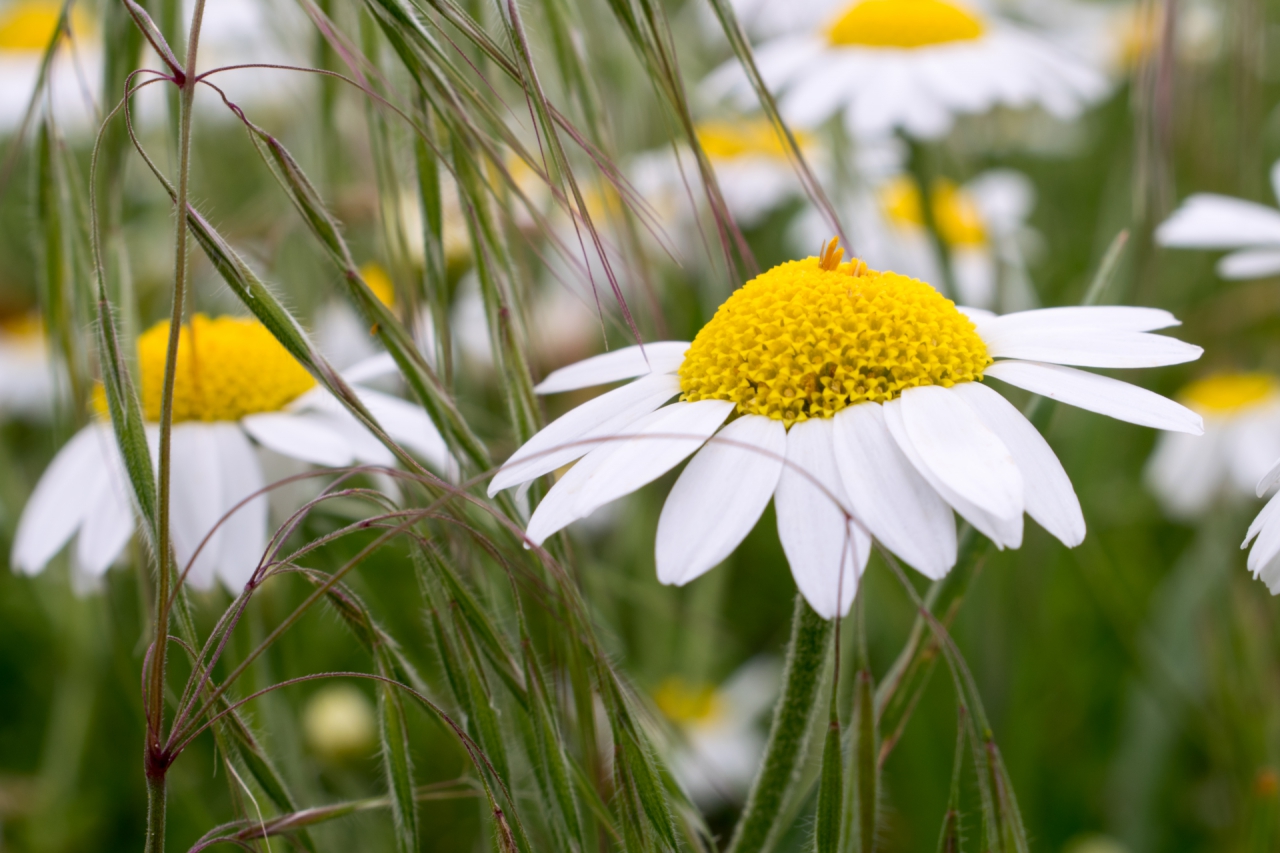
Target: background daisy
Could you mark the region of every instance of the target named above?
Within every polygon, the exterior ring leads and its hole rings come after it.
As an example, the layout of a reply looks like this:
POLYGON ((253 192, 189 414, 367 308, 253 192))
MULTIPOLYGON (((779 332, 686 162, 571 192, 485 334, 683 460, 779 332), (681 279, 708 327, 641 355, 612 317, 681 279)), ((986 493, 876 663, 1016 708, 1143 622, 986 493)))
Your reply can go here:
MULTIPOLYGON (((1156 240, 1161 245, 1172 248, 1234 250, 1220 259, 1217 265, 1217 273, 1225 279, 1245 279, 1260 278, 1280 273, 1280 211, 1258 203, 1217 194, 1197 193, 1189 197, 1156 231, 1156 240)), ((1272 192, 1280 199, 1280 160, 1271 167, 1272 192)))

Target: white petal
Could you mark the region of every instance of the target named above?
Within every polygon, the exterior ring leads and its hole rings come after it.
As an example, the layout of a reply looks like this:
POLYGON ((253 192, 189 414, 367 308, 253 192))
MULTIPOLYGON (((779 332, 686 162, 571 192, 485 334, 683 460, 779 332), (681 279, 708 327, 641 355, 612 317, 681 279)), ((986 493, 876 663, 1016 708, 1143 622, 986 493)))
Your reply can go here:
POLYGON ((1007 400, 989 387, 973 382, 957 384, 952 391, 961 396, 977 413, 985 425, 994 432, 1009 451, 1022 474, 1026 512, 1050 533, 1068 547, 1075 547, 1083 541, 1086 529, 1082 511, 1071 481, 1050 446, 1031 423, 1007 400))
MULTIPOLYGON (((355 387, 357 396, 392 439, 418 455, 438 471, 449 471, 455 466, 445 442, 424 408, 388 394, 361 387, 355 387)), ((373 464, 378 464, 371 454, 369 461, 373 464)))
POLYGON ((107 480, 106 454, 116 452, 113 433, 107 425, 95 424, 82 429, 58 452, 42 476, 21 514, 15 536, 11 560, 16 570, 30 574, 38 573, 72 536, 81 525, 91 508, 97 490, 94 485, 107 480))
POLYGON ((916 469, 939 495, 980 532, 1002 549, 1006 547, 1016 548, 1021 546, 1023 530, 1023 514, 1011 519, 1000 518, 970 501, 946 485, 935 475, 916 450, 904 423, 900 397, 882 406, 886 425, 895 442, 916 469))
POLYGON ((1271 463, 1280 455, 1280 410, 1273 404, 1254 412, 1240 416, 1228 426, 1222 453, 1233 487, 1242 494, 1248 495, 1253 493, 1259 481, 1271 467, 1271 463))
POLYGON ((534 390, 540 394, 548 394, 600 385, 653 373, 674 373, 679 367, 690 344, 686 342, 658 342, 639 346, 633 346, 592 357, 552 372, 534 390))
POLYGON ((1009 450, 997 436, 953 390, 934 385, 909 388, 899 397, 905 429, 917 453, 937 478, 960 496, 999 518, 1011 519, 1024 512, 1024 493, 1022 477, 1009 450))
POLYGON ((1223 279, 1238 280, 1268 277, 1280 273, 1280 248, 1268 248, 1266 249, 1247 249, 1234 252, 1220 259, 1216 266, 1216 270, 1223 279))
POLYGON ((655 552, 658 577, 662 583, 682 585, 693 580, 723 561, 753 528, 772 497, 781 472, 786 452, 786 430, 781 422, 757 415, 746 415, 722 428, 691 460, 674 485, 666 501, 658 523, 655 552))
POLYGON ((247 433, 262 445, 285 456, 327 467, 336 467, 350 465, 354 460, 350 444, 336 432, 324 424, 323 418, 302 413, 282 412, 270 412, 250 415, 241 419, 241 423, 247 433))
POLYGON ((696 450, 726 419, 735 405, 727 401, 704 400, 692 403, 678 402, 652 413, 629 426, 617 438, 590 452, 561 478, 537 507, 527 526, 527 536, 537 545, 571 522, 659 477, 696 450))
POLYGON ((342 372, 343 379, 350 383, 366 382, 371 380, 398 373, 398 367, 393 357, 390 353, 383 352, 358 362, 342 372))
POLYGON ((1140 332, 1087 329, 1041 329, 1022 329, 1015 332, 998 332, 983 336, 992 357, 1101 368, 1142 368, 1184 363, 1198 359, 1204 353, 1201 348, 1170 337, 1140 332))
MULTIPOLYGON (((263 555, 266 545, 268 514, 267 495, 258 495, 232 513, 222 525, 223 538, 217 574, 226 587, 233 592, 241 590, 251 577, 263 555)), ((257 453, 241 429, 235 424, 218 424, 214 434, 222 470, 222 503, 224 513, 229 512, 240 502, 265 487, 264 477, 257 453)))
POLYGON ((1263 497, 1266 493, 1280 483, 1280 459, 1278 459, 1268 471, 1262 477, 1257 484, 1256 489, 1256 493, 1259 498, 1263 497))
POLYGON ((187 422, 174 425, 171 436, 171 500, 170 504, 172 539, 178 571, 186 570, 197 548, 204 544, 188 572, 187 581, 200 590, 212 587, 220 555, 224 530, 212 530, 225 511, 222 482, 223 462, 219 454, 214 425, 197 422, 187 422))
POLYGON ((985 368, 985 375, 1055 400, 1122 420, 1144 426, 1199 435, 1203 433, 1203 420, 1200 415, 1169 399, 1126 382, 1062 366, 1022 361, 1002 361, 985 368))
POLYGON ((1169 513, 1180 518, 1194 518, 1207 509, 1220 490, 1226 474, 1219 445, 1223 437, 1220 431, 1210 429, 1202 436, 1173 432, 1162 433, 1146 466, 1144 476, 1148 486, 1169 513))
POLYGON ((1280 211, 1257 203, 1215 194, 1197 194, 1188 198, 1174 214, 1156 229, 1155 236, 1159 245, 1184 248, 1221 249, 1280 244, 1280 211))
POLYGON ((846 515, 847 502, 836 466, 833 443, 834 427, 829 419, 811 419, 793 425, 787 436, 787 463, 782 472, 775 494, 775 505, 779 535, 798 588, 813 609, 822 617, 830 619, 847 613, 856 593, 858 581, 869 557, 870 540, 866 533, 846 515))
POLYGON ((1280 554, 1280 514, 1277 510, 1277 497, 1273 497, 1267 504, 1251 526, 1248 533, 1249 538, 1256 537, 1247 560, 1248 569, 1257 574, 1280 554))
MULTIPOLYGON (((79 531, 76 544, 76 562, 80 571, 91 577, 101 576, 120 555, 135 530, 135 518, 127 475, 119 455, 113 446, 104 456, 106 475, 98 486, 96 495, 91 498, 92 505, 79 531)), ((115 440, 108 431, 107 440, 115 440)))
POLYGON ((935 579, 943 577, 955 564, 957 543, 954 519, 951 509, 917 471, 892 438, 884 421, 883 409, 879 404, 867 403, 849 407, 834 416, 834 453, 841 480, 854 514, 884 546, 926 576, 935 579))
POLYGON ((599 445, 596 440, 615 434, 652 412, 680 391, 679 378, 671 375, 647 377, 608 392, 577 407, 546 426, 515 452, 491 481, 488 492, 491 497, 501 490, 539 477, 590 452, 599 445))
POLYGON ((1247 530, 1246 537, 1241 546, 1242 549, 1248 547, 1250 543, 1265 527, 1270 526, 1280 515, 1280 492, 1269 500, 1255 518, 1247 530))
POLYGON ((1027 310, 992 318, 981 330, 985 342, 989 336, 997 340, 1001 334, 1048 330, 1081 330, 1147 332, 1181 325, 1181 321, 1168 311, 1145 307, 1121 306, 1068 306, 1027 310))

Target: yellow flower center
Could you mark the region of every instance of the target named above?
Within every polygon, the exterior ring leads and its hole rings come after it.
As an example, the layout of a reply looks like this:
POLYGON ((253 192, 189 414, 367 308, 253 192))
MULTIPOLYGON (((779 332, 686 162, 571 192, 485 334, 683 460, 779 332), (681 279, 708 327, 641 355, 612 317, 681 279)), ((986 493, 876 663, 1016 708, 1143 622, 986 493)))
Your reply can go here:
POLYGON ((380 302, 388 308, 394 308, 396 303, 396 297, 393 283, 387 272, 380 264, 370 261, 360 267, 360 274, 366 284, 380 302))
MULTIPOLYGON (((939 179, 934 183, 931 199, 934 218, 943 241, 952 246, 980 246, 986 244, 987 239, 980 212, 972 196, 949 179, 939 179)), ((879 191, 881 206, 887 218, 896 225, 915 228, 923 227, 924 223, 919 187, 911 177, 898 176, 885 184, 879 191)))
MULTIPOLYGON (((765 119, 754 119, 745 121, 733 122, 712 121, 699 125, 696 132, 701 145, 711 159, 725 161, 748 157, 762 157, 786 161, 789 151, 785 139, 772 123, 765 119)), ((797 142, 803 150, 809 143, 807 135, 794 131, 797 142)))
POLYGON ((829 246, 823 257, 784 263, 753 279, 727 299, 694 340, 679 371, 684 400, 721 399, 737 403, 736 413, 762 415, 791 424, 811 418, 829 418, 846 407, 867 401, 888 402, 910 387, 935 384, 945 386, 979 379, 991 359, 972 322, 929 284, 896 273, 872 271, 859 261, 839 264, 839 250, 829 246))
MULTIPOLYGON (((8 6, 0 15, 0 51, 25 52, 39 52, 47 48, 56 31, 63 4, 49 0, 21 0, 8 6)), ((89 29, 86 15, 77 6, 73 8, 71 19, 72 30, 78 38, 89 29)))
MULTIPOLYGON (((232 421, 253 413, 277 411, 315 385, 314 379, 284 348, 259 321, 232 317, 211 318, 198 313, 180 333, 174 392, 173 421, 232 421)), ((165 320, 138 336, 138 362, 144 418, 155 423, 160 415, 169 323, 165 320)))
POLYGON ((694 685, 676 675, 663 680, 654 693, 654 701, 660 711, 670 720, 678 724, 709 723, 723 714, 723 701, 711 685, 694 685))
POLYGON ((942 0, 858 0, 830 25, 828 35, 830 43, 836 46, 862 46, 896 48, 914 48, 979 38, 985 30, 982 20, 961 6, 942 0))
POLYGON ((1204 413, 1222 415, 1232 414, 1275 399, 1280 395, 1280 385, 1274 377, 1260 373, 1229 373, 1209 377, 1195 381, 1184 387, 1179 396, 1192 408, 1204 413))

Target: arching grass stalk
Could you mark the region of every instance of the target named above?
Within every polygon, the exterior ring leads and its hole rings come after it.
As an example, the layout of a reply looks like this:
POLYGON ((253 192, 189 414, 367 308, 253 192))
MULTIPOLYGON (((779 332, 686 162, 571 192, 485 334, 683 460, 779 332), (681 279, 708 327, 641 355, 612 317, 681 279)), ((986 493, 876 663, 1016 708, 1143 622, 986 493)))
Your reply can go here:
POLYGON ((175 268, 171 315, 161 402, 156 550, 158 571, 154 640, 147 690, 147 734, 144 758, 144 766, 148 795, 147 831, 144 850, 148 853, 162 853, 165 846, 166 778, 170 759, 163 746, 163 732, 165 665, 169 631, 171 554, 170 537, 171 447, 174 388, 188 270, 188 256, 186 212, 189 190, 192 114, 200 33, 206 0, 195 0, 186 56, 186 72, 181 81, 179 120, 179 170, 175 217, 175 268))
POLYGON ((833 622, 822 618, 797 594, 783 680, 782 694, 775 711, 762 766, 753 786, 728 848, 728 853, 757 853, 765 849, 777 825, 777 820, 804 757, 823 672, 830 649, 830 638, 833 622))

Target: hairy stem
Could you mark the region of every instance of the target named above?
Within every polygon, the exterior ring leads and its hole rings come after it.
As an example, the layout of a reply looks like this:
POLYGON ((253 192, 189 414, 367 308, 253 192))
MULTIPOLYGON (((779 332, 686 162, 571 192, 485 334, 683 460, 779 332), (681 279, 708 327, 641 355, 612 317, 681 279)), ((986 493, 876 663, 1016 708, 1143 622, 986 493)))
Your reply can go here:
POLYGON ((144 853, 163 853, 165 844, 166 804, 166 779, 163 773, 153 775, 149 773, 147 777, 147 829, 144 853))
POLYGON ((775 831, 782 808, 798 779, 798 770, 805 754, 823 671, 830 648, 829 639, 833 623, 821 617, 797 594, 781 694, 776 708, 762 764, 728 848, 728 853, 757 853, 765 849, 775 831))

